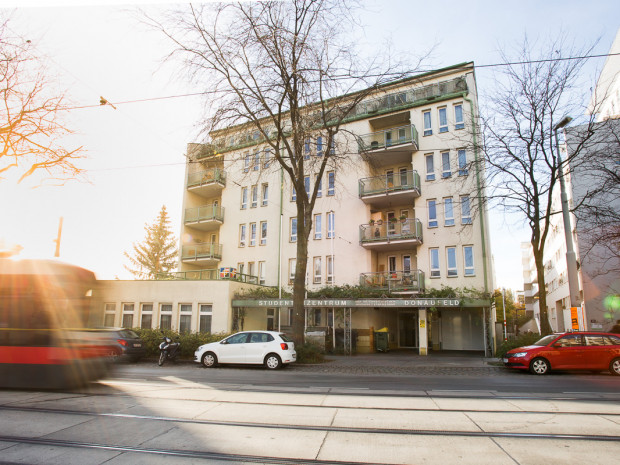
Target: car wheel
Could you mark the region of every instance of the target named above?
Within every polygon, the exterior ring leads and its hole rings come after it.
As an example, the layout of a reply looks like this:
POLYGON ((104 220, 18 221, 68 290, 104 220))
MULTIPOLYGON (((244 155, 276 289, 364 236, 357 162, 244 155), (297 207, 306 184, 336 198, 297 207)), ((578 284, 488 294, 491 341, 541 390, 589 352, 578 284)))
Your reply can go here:
POLYGON ((274 370, 279 368, 283 365, 282 364, 280 357, 276 354, 268 354, 265 359, 265 365, 268 369, 272 369, 274 370))
POLYGON ((159 357, 158 364, 160 366, 162 366, 164 363, 166 358, 166 354, 165 352, 161 352, 159 357))
POLYGON ((620 376, 620 358, 616 358, 611 361, 609 368, 611 374, 613 375, 620 376))
POLYGON ((547 374, 550 369, 549 363, 546 359, 542 358, 535 358, 530 364, 530 372, 537 375, 542 375, 547 374))
POLYGON ((208 368, 215 367, 217 364, 217 358, 215 354, 211 352, 208 352, 203 355, 201 361, 204 367, 208 368))

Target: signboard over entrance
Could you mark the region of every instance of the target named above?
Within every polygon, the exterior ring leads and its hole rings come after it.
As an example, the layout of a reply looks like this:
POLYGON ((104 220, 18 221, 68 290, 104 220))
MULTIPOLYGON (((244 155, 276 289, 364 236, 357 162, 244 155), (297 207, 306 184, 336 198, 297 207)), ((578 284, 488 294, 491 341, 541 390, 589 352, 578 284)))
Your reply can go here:
MULTIPOLYGON (((304 299, 304 307, 375 307, 392 308, 403 307, 416 308, 439 307, 458 307, 462 306, 461 300, 454 298, 423 298, 417 299, 412 299, 304 299)), ((293 299, 257 299, 255 300, 233 300, 232 305, 235 307, 293 307, 293 299)))

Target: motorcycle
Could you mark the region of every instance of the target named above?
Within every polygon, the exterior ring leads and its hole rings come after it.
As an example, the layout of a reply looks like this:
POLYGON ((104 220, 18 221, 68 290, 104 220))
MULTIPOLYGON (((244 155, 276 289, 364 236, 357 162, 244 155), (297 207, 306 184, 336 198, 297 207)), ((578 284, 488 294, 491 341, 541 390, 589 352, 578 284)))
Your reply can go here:
POLYGON ((158 364, 160 367, 164 364, 166 360, 170 360, 176 363, 176 358, 178 354, 180 346, 180 343, 174 342, 168 337, 164 337, 163 342, 159 345, 160 353, 158 364))

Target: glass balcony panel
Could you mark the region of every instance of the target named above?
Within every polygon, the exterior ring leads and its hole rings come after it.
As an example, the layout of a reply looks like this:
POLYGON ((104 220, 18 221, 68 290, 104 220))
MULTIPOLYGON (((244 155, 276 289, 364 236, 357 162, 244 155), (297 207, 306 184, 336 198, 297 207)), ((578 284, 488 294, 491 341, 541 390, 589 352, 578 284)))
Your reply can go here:
POLYGON ((211 184, 219 184, 226 185, 226 173, 222 170, 218 168, 213 169, 201 171, 188 174, 187 187, 191 187, 200 186, 211 184))
POLYGON ((418 134, 414 124, 405 126, 390 128, 384 130, 358 136, 357 135, 359 152, 365 152, 388 148, 406 144, 414 144, 418 148, 418 134))
POLYGON ((224 215, 224 208, 217 205, 206 205, 201 207, 189 208, 185 210, 185 223, 193 222, 214 220, 219 221, 223 221, 224 215))
POLYGON ((206 260, 213 259, 217 260, 221 259, 222 251, 222 244, 204 243, 206 244, 201 244, 182 247, 182 260, 206 260))
POLYGON ((422 225, 419 219, 413 218, 414 219, 399 220, 392 222, 387 221, 377 222, 373 224, 365 224, 360 226, 360 241, 362 245, 375 242, 380 242, 402 240, 416 240, 422 242, 422 225))
POLYGON ((412 170, 365 178, 359 180, 359 193, 360 197, 371 195, 401 191, 406 190, 417 190, 419 195, 420 187, 420 178, 418 172, 412 170))
POLYGON ((408 271, 374 272, 364 273, 360 274, 360 285, 366 287, 378 290, 384 290, 398 292, 421 292, 425 290, 425 281, 423 271, 419 270, 412 270, 408 271))

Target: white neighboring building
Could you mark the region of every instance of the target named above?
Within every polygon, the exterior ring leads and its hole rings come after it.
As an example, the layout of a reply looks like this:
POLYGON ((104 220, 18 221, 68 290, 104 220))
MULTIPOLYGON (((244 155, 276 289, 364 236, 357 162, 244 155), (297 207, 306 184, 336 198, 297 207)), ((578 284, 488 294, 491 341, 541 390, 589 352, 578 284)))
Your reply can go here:
POLYGON ((595 89, 591 98, 589 113, 597 113, 597 121, 603 121, 607 119, 615 119, 620 118, 620 29, 619 29, 614 40, 603 68, 600 75, 595 89))
MULTIPOLYGON (((429 349, 492 351, 494 340, 491 299, 467 300, 458 295, 445 299, 418 299, 431 288, 469 288, 490 294, 494 288, 486 210, 476 199, 485 197, 481 181, 485 175, 469 165, 476 158, 470 130, 477 115, 476 85, 472 62, 384 85, 370 98, 359 104, 333 149, 347 156, 349 162, 330 165, 322 180, 321 197, 317 200, 309 246, 307 285, 310 292, 336 285, 358 285, 391 294, 391 299, 313 299, 307 301, 307 328, 334 335, 349 325, 357 335, 357 350, 371 351, 375 329, 388 327, 390 347, 411 348, 425 355, 429 349)), ((296 250, 296 208, 293 189, 258 134, 236 127, 213 133, 211 144, 189 144, 183 205, 179 272, 167 277, 174 280, 147 284, 106 281, 100 299, 116 323, 141 324, 144 305, 153 312, 151 327, 165 326, 199 331, 201 307, 211 305, 213 314, 211 332, 288 327, 291 303, 268 299, 234 298, 239 289, 278 285, 289 291, 292 287, 296 250)), ((306 145, 305 157, 321 157, 328 149, 320 134, 306 145)))

